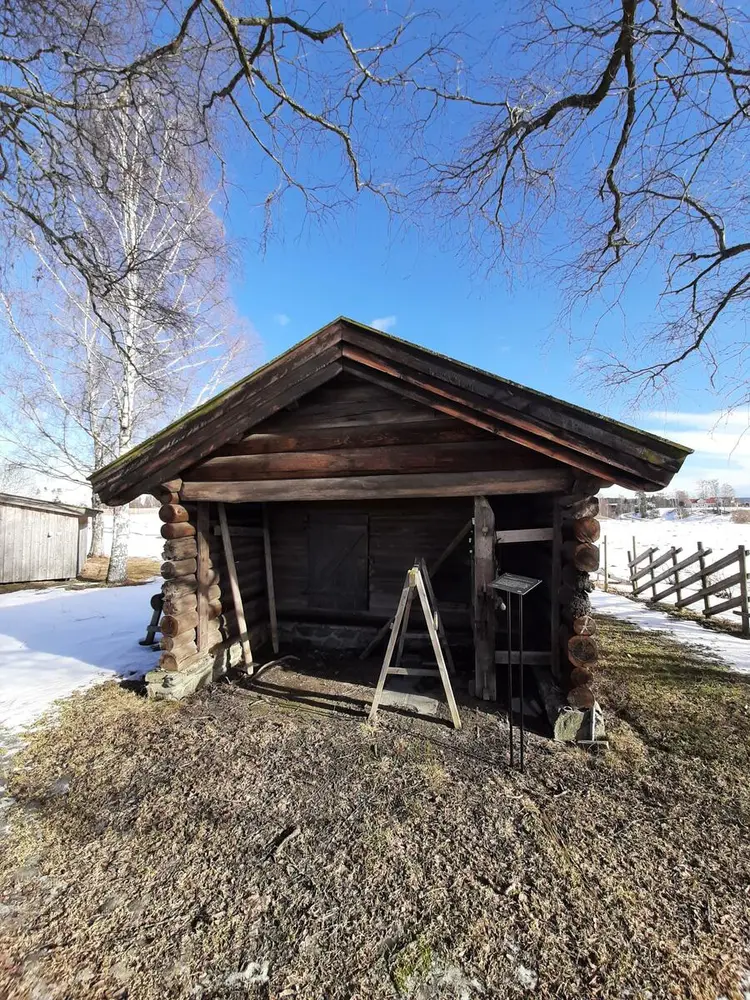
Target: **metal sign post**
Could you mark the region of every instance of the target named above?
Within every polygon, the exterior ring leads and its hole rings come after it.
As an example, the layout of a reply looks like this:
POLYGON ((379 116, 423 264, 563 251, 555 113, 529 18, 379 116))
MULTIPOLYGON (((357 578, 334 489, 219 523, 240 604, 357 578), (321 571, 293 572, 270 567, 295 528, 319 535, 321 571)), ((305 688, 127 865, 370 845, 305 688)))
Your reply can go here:
POLYGON ((518 645, 518 658, 520 674, 519 694, 520 706, 520 732, 519 767, 522 774, 524 770, 525 730, 524 725, 524 659, 523 598, 543 581, 541 579, 531 578, 509 573, 503 573, 491 583, 492 588, 506 594, 508 659, 507 670, 507 686, 509 737, 509 754, 510 766, 513 767, 515 762, 514 747, 513 698, 513 681, 512 604, 512 595, 517 595, 519 636, 518 645))

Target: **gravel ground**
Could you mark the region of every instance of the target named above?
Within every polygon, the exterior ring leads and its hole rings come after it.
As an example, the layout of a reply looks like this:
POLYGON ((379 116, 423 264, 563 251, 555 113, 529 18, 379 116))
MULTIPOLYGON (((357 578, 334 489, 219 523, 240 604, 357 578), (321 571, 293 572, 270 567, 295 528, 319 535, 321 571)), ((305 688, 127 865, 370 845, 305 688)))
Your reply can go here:
POLYGON ((5 764, 12 802, 0 848, 0 997, 159 1000, 166 998, 303 998, 307 1000, 469 998, 739 998, 750 942, 749 782, 750 715, 748 682, 658 633, 644 633, 626 623, 603 621, 599 693, 609 720, 610 752, 592 754, 530 735, 525 776, 507 768, 505 721, 493 712, 463 704, 463 731, 455 732, 442 722, 383 712, 374 730, 362 714, 369 689, 339 679, 317 684, 304 664, 274 667, 254 686, 224 683, 182 705, 152 704, 111 682, 70 699, 54 722, 39 728, 5 764))

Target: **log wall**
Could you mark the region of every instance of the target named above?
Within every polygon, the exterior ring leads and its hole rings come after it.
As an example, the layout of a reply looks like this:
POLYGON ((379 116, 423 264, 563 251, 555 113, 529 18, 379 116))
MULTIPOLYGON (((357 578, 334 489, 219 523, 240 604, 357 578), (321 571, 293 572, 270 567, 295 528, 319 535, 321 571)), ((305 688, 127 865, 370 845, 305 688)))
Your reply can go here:
POLYGON ((561 612, 560 639, 560 679, 570 705, 577 709, 587 710, 593 707, 595 699, 593 684, 599 652, 596 636, 596 623, 591 613, 589 594, 593 587, 589 574, 599 567, 599 549, 597 543, 600 532, 598 519, 599 502, 596 496, 582 494, 567 497, 562 504, 562 564, 559 597, 561 612))
MULTIPOLYGON (((221 535, 217 534, 219 523, 216 505, 206 505, 202 519, 198 515, 198 504, 179 502, 180 481, 174 481, 163 488, 160 495, 166 501, 159 510, 164 541, 162 571, 163 607, 160 670, 170 672, 190 672, 209 662, 239 639, 237 619, 228 584, 228 568, 221 535), (204 574, 200 585, 197 528, 200 520, 206 540, 204 574), (200 594, 205 604, 205 627, 198 636, 200 594)), ((237 511, 229 507, 229 519, 235 563, 248 627, 257 641, 264 640, 268 614, 264 554, 258 511, 237 511)))

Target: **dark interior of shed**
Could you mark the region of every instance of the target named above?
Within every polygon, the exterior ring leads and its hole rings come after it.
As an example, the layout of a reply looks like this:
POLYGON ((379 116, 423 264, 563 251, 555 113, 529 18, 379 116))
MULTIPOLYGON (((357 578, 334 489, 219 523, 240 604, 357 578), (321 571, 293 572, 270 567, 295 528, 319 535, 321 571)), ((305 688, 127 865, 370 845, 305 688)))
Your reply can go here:
MULTIPOLYGON (((407 571, 419 557, 431 568, 474 515, 472 497, 252 504, 228 504, 226 508, 248 628, 261 626, 269 620, 268 587, 262 528, 266 518, 281 653, 315 654, 315 662, 348 660, 354 665, 375 635, 394 615, 407 571)), ((459 677, 456 694, 467 692, 474 671, 472 620, 472 559, 473 537, 470 529, 431 579, 459 677)), ((541 578, 543 582, 526 600, 524 612, 524 645, 527 650, 550 651, 550 541, 496 546, 498 572, 512 572, 541 578)), ((498 530, 552 526, 552 498, 548 494, 490 497, 498 530)), ((415 603, 404 653, 406 663, 434 662, 421 611, 415 603)), ((388 639, 384 637, 360 670, 375 679, 388 639)), ((507 650, 507 616, 498 597, 496 649, 507 650)), ((507 667, 498 664, 498 701, 505 701, 507 667)))

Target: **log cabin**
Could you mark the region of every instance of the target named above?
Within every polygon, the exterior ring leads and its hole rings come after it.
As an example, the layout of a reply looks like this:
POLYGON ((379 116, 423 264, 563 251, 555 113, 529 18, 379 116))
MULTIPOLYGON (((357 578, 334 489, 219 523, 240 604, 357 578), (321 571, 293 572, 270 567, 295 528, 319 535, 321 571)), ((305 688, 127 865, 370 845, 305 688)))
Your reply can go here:
POLYGON ((589 600, 589 574, 598 568, 598 490, 611 485, 649 492, 665 488, 691 450, 341 317, 91 476, 93 488, 105 503, 117 506, 149 491, 159 498, 164 541, 160 667, 147 677, 151 697, 181 698, 240 662, 249 672, 270 653, 304 643, 330 650, 379 655, 408 570, 418 556, 431 568, 437 605, 451 645, 468 651, 467 692, 476 698, 494 702, 499 696, 497 672, 510 658, 493 580, 501 569, 542 579, 527 601, 523 633, 530 660, 573 713, 591 710, 597 647, 589 600))

